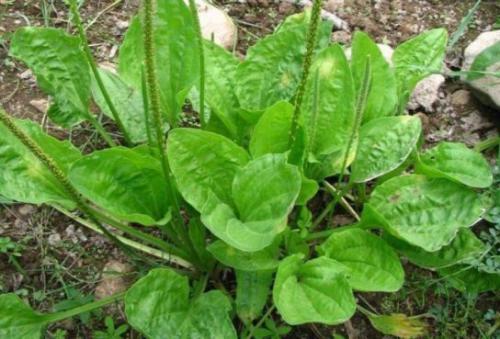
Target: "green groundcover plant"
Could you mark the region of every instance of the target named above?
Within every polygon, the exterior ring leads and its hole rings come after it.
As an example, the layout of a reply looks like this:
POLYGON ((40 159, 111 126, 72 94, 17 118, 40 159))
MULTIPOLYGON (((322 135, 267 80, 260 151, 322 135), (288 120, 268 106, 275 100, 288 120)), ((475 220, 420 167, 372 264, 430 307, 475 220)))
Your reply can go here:
POLYGON ((320 1, 315 1, 312 11, 290 16, 275 31, 252 46, 243 61, 210 41, 202 40, 194 0, 187 5, 181 0, 145 0, 139 14, 133 19, 121 47, 117 72, 95 66, 74 0, 70 5, 71 18, 78 33, 75 37, 60 29, 23 27, 13 34, 10 53, 33 70, 40 88, 52 97, 48 117, 66 129, 88 120, 110 146, 84 155, 68 141, 56 140, 33 121, 13 119, 0 109, 0 193, 7 199, 25 203, 50 205, 114 241, 144 273, 128 291, 65 312, 44 314, 34 311, 14 294, 0 295, 0 338, 39 338, 46 325, 123 299, 128 324, 149 338, 230 338, 251 337, 264 330, 259 328, 274 310, 289 325, 316 323, 335 325, 349 320, 357 310, 368 316, 374 327, 386 334, 419 335, 424 328, 420 320, 400 314, 378 315, 359 307, 354 293, 398 291, 405 283, 400 255, 419 267, 435 270, 460 289, 478 293, 499 288, 499 276, 479 263, 492 250, 470 231, 492 204, 488 192, 493 180, 489 165, 482 155, 459 143, 444 142, 422 151, 422 127, 419 118, 405 114, 405 107, 416 84, 427 75, 441 71, 448 36, 444 29, 428 30, 396 47, 391 63, 385 60, 374 41, 361 31, 354 34, 350 61, 339 44, 330 42, 331 24, 319 20, 320 1), (88 107, 92 99, 115 124, 124 138, 113 139, 88 107), (334 228, 324 225, 340 207, 356 218, 355 224, 334 228), (331 196, 323 211, 311 211, 307 204, 318 195, 331 196), (199 117, 200 128, 180 127, 185 110, 199 117), (224 286, 219 279, 221 271, 228 272, 237 286, 224 286))

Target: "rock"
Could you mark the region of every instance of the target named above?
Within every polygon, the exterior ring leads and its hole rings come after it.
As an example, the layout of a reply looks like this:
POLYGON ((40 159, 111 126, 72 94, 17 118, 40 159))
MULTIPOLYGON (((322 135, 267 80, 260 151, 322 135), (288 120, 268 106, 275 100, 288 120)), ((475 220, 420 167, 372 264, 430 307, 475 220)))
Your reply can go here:
POLYGON ((86 242, 88 241, 88 239, 80 228, 76 229, 74 224, 70 224, 65 230, 65 234, 67 238, 71 240, 73 243, 86 242))
POLYGON ((451 104, 457 108, 461 108, 469 106, 472 104, 472 95, 470 91, 462 89, 455 91, 451 96, 451 104))
POLYGON ((50 234, 47 240, 49 245, 52 246, 58 246, 62 239, 59 233, 52 233, 54 234, 50 234))
POLYGON ((408 109, 415 110, 420 107, 424 108, 426 112, 432 112, 433 106, 439 99, 439 91, 440 87, 444 84, 445 80, 445 76, 438 74, 434 74, 425 78, 418 83, 412 95, 408 105, 408 109))
POLYGON ((129 22, 127 21, 121 20, 117 20, 116 22, 116 26, 118 29, 122 31, 126 30, 129 26, 129 22))
POLYGON ((29 103, 30 105, 40 112, 45 114, 47 112, 49 105, 48 100, 46 99, 34 99, 36 100, 31 100, 29 103))
POLYGON ((33 73, 32 73, 31 69, 28 69, 23 72, 17 75, 21 80, 27 80, 33 77, 33 73))
POLYGON ((326 11, 328 11, 332 13, 338 12, 339 10, 343 8, 344 4, 344 0, 326 0, 323 7, 326 11))
POLYGON ((334 42, 335 42, 346 45, 346 44, 350 44, 351 40, 351 34, 348 32, 341 30, 343 31, 334 31, 331 36, 331 40, 334 42))
POLYGON ((108 297, 117 293, 122 292, 127 290, 131 283, 130 279, 127 278, 127 273, 133 272, 133 268, 129 264, 125 263, 115 260, 111 260, 104 266, 101 278, 102 279, 97 286, 94 294, 96 299, 102 299, 108 297))
MULTIPOLYGON (((490 75, 486 75, 479 78, 469 82, 470 87, 473 91, 474 95, 484 104, 497 110, 500 111, 500 78, 496 76, 490 75)), ((498 61, 486 69, 486 72, 493 73, 500 73, 500 59, 498 61)))
MULTIPOLYGON (((392 65, 392 56, 394 52, 393 48, 388 45, 384 44, 377 44, 385 60, 391 65, 392 65)), ((344 52, 345 52, 346 58, 351 61, 352 53, 352 48, 350 47, 346 48, 344 52)))
POLYGON ((18 211, 20 215, 25 217, 27 216, 31 216, 34 212, 35 214, 36 209, 33 205, 25 204, 18 208, 18 211))
MULTIPOLYGON (((469 80, 468 84, 473 91, 474 95, 484 104, 500 111, 500 81, 498 77, 491 75, 484 75, 473 80, 469 80)), ((464 71, 468 71, 476 58, 480 54, 486 49, 500 42, 500 30, 481 33, 464 51, 464 61, 462 69, 464 71)), ((487 72, 495 73, 500 72, 500 57, 485 70, 487 72)), ((463 76, 462 79, 465 80, 467 76, 463 76)))
POLYGON ((211 40, 213 35, 214 42, 227 49, 232 49, 237 35, 237 27, 229 16, 223 11, 201 0, 196 1, 203 38, 211 40))
POLYGON ((462 67, 463 70, 469 70, 473 62, 478 55, 487 48, 499 42, 500 42, 500 30, 494 30, 496 31, 485 32, 481 34, 465 49, 464 54, 464 61, 462 67))
POLYGON ((485 116, 478 110, 471 111, 467 116, 461 118, 461 122, 460 124, 462 129, 470 133, 473 133, 478 131, 490 129, 494 127, 494 124, 485 116))

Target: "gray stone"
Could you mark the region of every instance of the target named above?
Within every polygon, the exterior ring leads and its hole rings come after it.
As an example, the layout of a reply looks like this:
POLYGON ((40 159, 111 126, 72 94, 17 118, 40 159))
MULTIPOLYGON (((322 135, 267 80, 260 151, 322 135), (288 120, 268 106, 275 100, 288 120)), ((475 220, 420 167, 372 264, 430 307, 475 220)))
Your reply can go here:
POLYGON ((125 263, 115 260, 110 260, 105 266, 102 273, 101 280, 97 286, 94 294, 96 299, 102 299, 127 290, 131 283, 127 275, 134 270, 129 264, 125 263))
POLYGON ((202 0, 197 0, 196 3, 198 11, 202 34, 204 38, 210 40, 213 38, 214 42, 227 49, 232 49, 237 37, 237 28, 232 19, 222 10, 202 0))
POLYGON ((456 107, 466 107, 471 105, 472 103, 472 96, 471 92, 467 90, 461 89, 462 90, 458 90, 451 95, 451 104, 456 107))
MULTIPOLYGON (((500 110, 500 77, 489 75, 485 75, 481 77, 467 82, 474 94, 482 103, 495 109, 500 110)), ((464 63, 462 68, 464 71, 468 71, 476 58, 480 54, 486 49, 495 44, 500 43, 500 30, 486 32, 480 35, 465 49, 464 56, 464 63)), ((500 56, 498 56, 498 60, 484 71, 488 72, 496 73, 500 72, 500 56)), ((462 79, 465 80, 465 75, 462 79)))
POLYGON ((465 49, 464 54, 464 61, 462 67, 463 70, 469 70, 476 57, 483 51, 487 48, 491 46, 500 41, 500 30, 496 30, 494 31, 486 32, 482 33, 465 49))
POLYGON ((331 36, 331 40, 334 42, 346 45, 346 44, 350 44, 351 40, 351 35, 349 32, 341 30, 342 31, 334 31, 331 36))
POLYGON ((43 99, 35 99, 30 101, 29 104, 33 107, 38 111, 45 114, 47 112, 49 105, 48 101, 49 100, 41 98, 43 99))
POLYGON ((434 104, 439 100, 439 91, 440 87, 444 84, 445 80, 444 76, 440 74, 432 74, 419 82, 416 87, 412 94, 411 98, 408 104, 408 108, 414 110, 418 109, 420 107, 424 108, 426 112, 432 112, 434 104))
MULTIPOLYGON (((500 111, 500 77, 495 76, 491 75, 486 75, 478 79, 469 82, 469 85, 473 91, 474 95, 484 104, 500 111)), ((499 61, 487 68, 485 71, 495 73, 500 73, 500 56, 499 61)))

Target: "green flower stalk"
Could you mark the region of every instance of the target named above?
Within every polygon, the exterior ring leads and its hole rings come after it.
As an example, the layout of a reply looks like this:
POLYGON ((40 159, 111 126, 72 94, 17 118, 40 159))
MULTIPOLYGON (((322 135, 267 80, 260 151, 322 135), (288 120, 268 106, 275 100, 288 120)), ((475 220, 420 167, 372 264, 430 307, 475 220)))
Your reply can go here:
POLYGON ((354 125, 352 129, 344 155, 339 176, 338 182, 340 191, 333 192, 329 184, 325 180, 325 185, 327 185, 327 189, 331 192, 334 198, 317 218, 313 224, 313 228, 319 225, 325 217, 329 216, 334 210, 337 204, 343 197, 353 184, 350 182, 342 188, 340 186, 342 184, 350 153, 353 147, 355 139, 357 138, 363 117, 363 115, 368 97, 372 80, 371 61, 368 56, 365 66, 363 80, 358 95, 356 104, 354 125))
POLYGON ((355 140, 359 132, 367 102, 372 80, 371 61, 370 57, 368 55, 365 65, 363 80, 358 95, 356 104, 355 117, 354 125, 346 148, 339 178, 339 184, 343 183, 342 182, 343 176, 346 169, 349 156, 355 140))
POLYGON ((294 104, 295 108, 292 120, 292 124, 289 136, 289 141, 288 145, 290 149, 297 138, 297 133, 303 99, 307 82, 310 74, 310 69, 312 64, 313 54, 316 47, 319 23, 320 19, 322 0, 314 0, 307 36, 306 45, 306 53, 303 64, 302 76, 300 80, 296 95, 294 104))
POLYGON ((195 251, 192 247, 187 230, 184 225, 176 190, 173 185, 174 181, 166 155, 165 138, 162 131, 163 119, 160 104, 160 96, 156 71, 155 49, 153 37, 153 0, 143 0, 144 15, 143 19, 144 41, 145 63, 145 74, 146 86, 152 118, 155 128, 156 144, 162 165, 164 175, 167 185, 167 189, 173 203, 174 215, 172 219, 173 231, 174 236, 172 240, 182 247, 189 249, 191 256, 191 260, 196 259, 195 251))
POLYGON ((201 125, 203 129, 206 125, 207 121, 205 121, 205 60, 204 55, 203 40, 199 18, 196 5, 195 0, 189 0, 189 5, 196 31, 199 57, 200 76, 199 85, 200 104, 199 113, 201 125))
MULTIPOLYGON (((90 66, 99 88, 109 108, 118 127, 122 133, 124 138, 127 145, 132 145, 131 139, 119 115, 103 82, 98 70, 94 59, 93 58, 92 53, 88 45, 88 41, 82 24, 80 15, 77 7, 76 0, 70 0, 70 9, 74 23, 77 28, 85 55, 90 66)), ((114 146, 113 143, 109 145, 114 146)))
POLYGON ((121 242, 108 230, 104 226, 94 214, 91 209, 72 184, 56 162, 47 154, 42 149, 36 142, 17 126, 12 118, 0 107, 0 122, 4 124, 10 132, 30 150, 47 168, 54 176, 61 185, 64 190, 77 206, 88 218, 92 222, 101 230, 103 234, 111 240, 121 249, 132 257, 137 256, 131 250, 121 242))

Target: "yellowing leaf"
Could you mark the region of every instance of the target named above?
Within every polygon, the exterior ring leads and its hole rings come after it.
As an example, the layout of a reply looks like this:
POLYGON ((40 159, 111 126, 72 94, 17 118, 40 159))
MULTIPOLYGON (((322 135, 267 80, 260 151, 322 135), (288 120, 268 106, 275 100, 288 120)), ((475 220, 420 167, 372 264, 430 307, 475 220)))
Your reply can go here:
POLYGON ((427 324, 422 321, 419 317, 409 317, 404 314, 394 313, 390 315, 376 315, 371 313, 369 314, 365 313, 373 327, 384 334, 396 336, 402 338, 413 338, 423 336, 427 333, 427 324))

